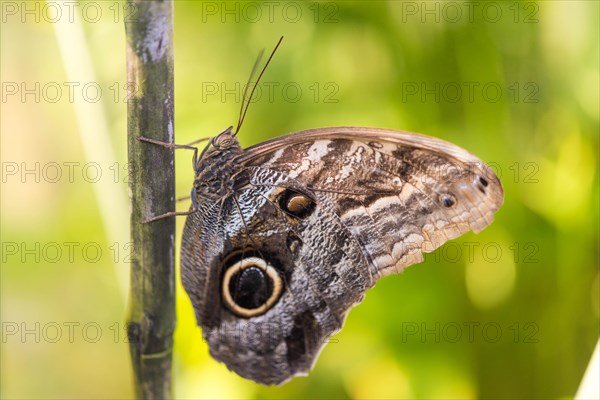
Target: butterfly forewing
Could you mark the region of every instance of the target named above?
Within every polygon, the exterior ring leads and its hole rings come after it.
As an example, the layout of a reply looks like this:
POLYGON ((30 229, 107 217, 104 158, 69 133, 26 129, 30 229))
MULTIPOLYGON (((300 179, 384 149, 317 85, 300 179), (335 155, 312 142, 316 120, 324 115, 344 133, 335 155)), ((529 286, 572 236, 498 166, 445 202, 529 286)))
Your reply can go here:
MULTIPOLYGON (((288 179, 278 184, 306 187, 314 191, 322 204, 329 204, 363 250, 377 276, 400 271, 406 266, 422 261, 422 253, 433 251, 446 241, 471 230, 478 232, 491 223, 503 200, 503 191, 499 180, 492 170, 479 159, 461 148, 438 139, 412 133, 379 129, 342 127, 311 130, 288 135, 247 149, 242 157, 244 166, 281 173, 288 179)), ((259 180, 254 179, 254 184, 264 184, 259 180)))

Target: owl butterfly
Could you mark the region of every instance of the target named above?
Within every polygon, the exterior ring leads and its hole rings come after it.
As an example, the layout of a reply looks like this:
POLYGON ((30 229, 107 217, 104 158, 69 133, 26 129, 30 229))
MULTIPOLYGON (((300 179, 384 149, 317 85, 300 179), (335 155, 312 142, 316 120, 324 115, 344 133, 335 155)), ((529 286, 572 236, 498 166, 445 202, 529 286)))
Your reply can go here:
MULTIPOLYGON (((503 191, 499 179, 480 159, 455 145, 428 136, 393 130, 356 127, 338 127, 309 130, 290 134, 243 149, 231 127, 212 138, 198 159, 194 154, 195 178, 192 193, 192 206, 184 228, 181 252, 181 272, 183 285, 190 298, 212 356, 240 375, 262 384, 280 384, 311 369, 321 349, 331 335, 340 330, 348 311, 363 300, 366 292, 382 277, 402 272, 407 266, 423 261, 423 253, 433 251, 447 241, 470 231, 479 232, 492 222, 493 215, 503 203, 503 191)), ((169 213, 154 219, 182 213, 169 213)))

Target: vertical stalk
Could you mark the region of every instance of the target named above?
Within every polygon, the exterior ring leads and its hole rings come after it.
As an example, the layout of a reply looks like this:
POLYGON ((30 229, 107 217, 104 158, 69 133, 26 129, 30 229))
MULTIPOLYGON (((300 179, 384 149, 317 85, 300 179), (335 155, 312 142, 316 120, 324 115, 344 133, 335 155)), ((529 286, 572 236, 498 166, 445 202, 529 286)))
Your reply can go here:
POLYGON ((128 158, 130 170, 131 228, 132 251, 128 327, 135 388, 137 398, 160 399, 172 397, 171 379, 173 336, 175 325, 174 218, 169 218, 146 224, 141 223, 151 216, 174 210, 174 159, 172 150, 138 141, 139 135, 170 143, 174 141, 173 15, 173 0, 152 1, 126 0, 127 76, 130 98, 128 105, 128 158))

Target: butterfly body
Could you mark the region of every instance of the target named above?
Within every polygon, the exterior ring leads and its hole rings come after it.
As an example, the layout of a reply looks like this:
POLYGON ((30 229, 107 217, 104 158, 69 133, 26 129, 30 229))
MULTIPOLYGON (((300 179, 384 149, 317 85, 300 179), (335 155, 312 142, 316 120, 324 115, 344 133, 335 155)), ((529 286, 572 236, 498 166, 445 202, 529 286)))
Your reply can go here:
POLYGON ((195 193, 199 200, 207 198, 214 199, 218 199, 227 196, 233 189, 234 179, 230 178, 234 171, 234 159, 243 152, 235 135, 231 132, 231 128, 228 128, 212 140, 209 146, 206 147, 194 165, 194 169, 196 174, 194 182, 195 193))
POLYGON ((471 230, 478 232, 490 224, 504 197, 497 176, 479 159, 462 149, 438 139, 406 132, 369 128, 340 127, 310 130, 291 134, 243 149, 229 128, 212 140, 195 164, 195 211, 189 215, 184 228, 181 255, 182 279, 213 357, 240 375, 263 384, 278 384, 309 371, 327 339, 341 328, 348 312, 382 276, 400 272, 409 265, 422 261, 422 254, 434 250, 446 241, 471 230))

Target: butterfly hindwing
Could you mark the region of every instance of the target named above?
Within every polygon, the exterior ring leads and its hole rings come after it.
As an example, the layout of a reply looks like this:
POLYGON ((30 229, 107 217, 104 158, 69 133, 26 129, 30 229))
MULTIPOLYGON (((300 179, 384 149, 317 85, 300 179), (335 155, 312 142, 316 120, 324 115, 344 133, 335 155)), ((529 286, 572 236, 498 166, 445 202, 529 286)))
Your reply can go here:
POLYGON ((193 251, 186 250, 186 263, 181 262, 184 286, 192 299, 200 323, 213 356, 241 375, 265 384, 279 384, 295 375, 306 373, 312 366, 320 350, 330 336, 341 328, 347 311, 362 298, 363 294, 374 282, 358 245, 344 228, 339 218, 326 207, 315 204, 308 214, 293 215, 282 203, 292 196, 314 196, 309 192, 279 186, 277 182, 285 180, 278 173, 266 178, 263 172, 257 170, 252 179, 265 183, 252 184, 236 189, 235 196, 225 200, 219 219, 222 229, 202 229, 200 223, 186 223, 183 248, 192 249, 195 245, 185 239, 199 237, 205 241, 219 242, 218 236, 224 239, 218 254, 205 252, 203 261, 199 256, 192 260, 193 251), (263 314, 248 318, 241 318, 229 309, 222 299, 222 275, 234 259, 248 259, 252 257, 264 260, 275 269, 282 279, 283 287, 281 296, 273 307, 263 314), (196 272, 188 271, 187 265, 205 264, 205 269, 210 271, 203 282, 198 282, 196 272))

